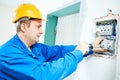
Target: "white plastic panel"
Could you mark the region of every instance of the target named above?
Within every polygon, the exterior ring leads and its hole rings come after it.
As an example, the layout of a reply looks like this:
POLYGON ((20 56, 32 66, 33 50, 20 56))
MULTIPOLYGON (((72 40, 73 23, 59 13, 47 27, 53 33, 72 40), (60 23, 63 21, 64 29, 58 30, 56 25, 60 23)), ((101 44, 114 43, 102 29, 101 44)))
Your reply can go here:
POLYGON ((97 30, 97 34, 100 35, 112 35, 113 33, 113 25, 102 25, 98 26, 97 30))

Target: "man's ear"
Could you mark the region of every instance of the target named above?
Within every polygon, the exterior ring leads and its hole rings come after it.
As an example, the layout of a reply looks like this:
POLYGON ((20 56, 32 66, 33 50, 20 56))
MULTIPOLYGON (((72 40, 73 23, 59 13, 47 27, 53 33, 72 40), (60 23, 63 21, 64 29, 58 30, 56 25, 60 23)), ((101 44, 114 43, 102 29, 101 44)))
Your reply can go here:
POLYGON ((21 23, 21 31, 24 32, 25 32, 28 27, 26 23, 21 23))

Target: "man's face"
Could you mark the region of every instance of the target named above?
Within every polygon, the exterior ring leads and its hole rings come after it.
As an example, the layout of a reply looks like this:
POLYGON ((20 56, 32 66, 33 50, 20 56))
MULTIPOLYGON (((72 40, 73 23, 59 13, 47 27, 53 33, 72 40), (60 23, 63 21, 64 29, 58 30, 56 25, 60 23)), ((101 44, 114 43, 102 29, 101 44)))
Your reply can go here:
POLYGON ((42 20, 36 19, 32 20, 31 21, 30 26, 27 28, 25 33, 26 37, 30 42, 31 40, 33 44, 34 43, 38 42, 41 35, 42 33, 43 35, 42 24, 42 20))

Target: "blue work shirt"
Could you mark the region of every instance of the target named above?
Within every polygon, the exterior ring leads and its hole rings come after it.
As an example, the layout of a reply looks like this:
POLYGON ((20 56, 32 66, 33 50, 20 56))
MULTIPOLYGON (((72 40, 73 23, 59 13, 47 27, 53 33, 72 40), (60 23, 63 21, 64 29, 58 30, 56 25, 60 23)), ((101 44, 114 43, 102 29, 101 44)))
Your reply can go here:
POLYGON ((31 47, 31 51, 29 50, 28 49, 25 45, 19 38, 16 34, 14 37, 0 47, 0 80, 61 80, 68 76, 69 75, 73 72, 74 72, 76 68, 78 63, 83 59, 83 55, 81 51, 79 50, 74 50, 76 46, 72 45, 67 46, 69 45, 64 46, 60 45, 61 46, 55 45, 57 46, 49 46, 44 44, 38 43, 37 43, 32 46, 31 47))

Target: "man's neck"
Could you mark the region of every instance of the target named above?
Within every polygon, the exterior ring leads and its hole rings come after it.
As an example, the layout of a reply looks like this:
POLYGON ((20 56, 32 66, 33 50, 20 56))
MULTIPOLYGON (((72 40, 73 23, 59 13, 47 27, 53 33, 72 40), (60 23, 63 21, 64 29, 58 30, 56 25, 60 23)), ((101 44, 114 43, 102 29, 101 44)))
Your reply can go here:
POLYGON ((25 44, 28 49, 30 49, 30 48, 32 45, 32 43, 23 35, 19 33, 20 34, 17 34, 21 41, 25 44))

